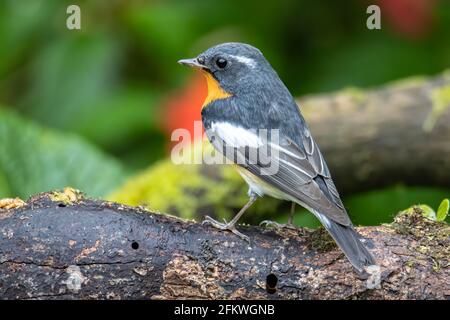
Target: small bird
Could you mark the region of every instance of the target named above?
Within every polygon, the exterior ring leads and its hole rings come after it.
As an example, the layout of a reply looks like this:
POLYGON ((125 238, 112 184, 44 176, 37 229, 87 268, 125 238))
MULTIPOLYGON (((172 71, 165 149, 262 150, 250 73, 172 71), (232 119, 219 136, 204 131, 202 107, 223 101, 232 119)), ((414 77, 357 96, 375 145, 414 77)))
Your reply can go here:
POLYGON ((206 77, 208 89, 208 94, 203 104, 201 113, 203 125, 208 139, 218 151, 235 164, 237 170, 249 186, 249 200, 230 222, 221 223, 207 216, 204 222, 222 230, 228 230, 249 242, 249 237, 236 230, 236 223, 245 211, 260 197, 267 195, 299 204, 314 214, 331 235, 358 273, 364 273, 365 267, 375 264, 374 258, 361 241, 362 237, 355 230, 337 191, 324 158, 312 136, 296 102, 276 72, 258 49, 250 45, 241 43, 223 43, 210 48, 193 59, 182 59, 179 63, 201 70, 206 77))

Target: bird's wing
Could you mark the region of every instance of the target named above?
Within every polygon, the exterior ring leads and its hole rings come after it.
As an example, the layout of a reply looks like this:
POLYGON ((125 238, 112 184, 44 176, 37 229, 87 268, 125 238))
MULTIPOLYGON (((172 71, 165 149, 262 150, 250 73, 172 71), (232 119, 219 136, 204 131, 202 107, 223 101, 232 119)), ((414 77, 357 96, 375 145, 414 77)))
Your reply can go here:
POLYGON ((318 147, 306 126, 301 131, 301 144, 295 142, 288 137, 282 135, 276 139, 268 139, 259 133, 224 122, 213 123, 207 134, 214 147, 224 154, 227 158, 239 165, 269 184, 286 193, 312 209, 343 225, 351 225, 351 222, 340 199, 339 195, 331 178, 328 168, 318 147))

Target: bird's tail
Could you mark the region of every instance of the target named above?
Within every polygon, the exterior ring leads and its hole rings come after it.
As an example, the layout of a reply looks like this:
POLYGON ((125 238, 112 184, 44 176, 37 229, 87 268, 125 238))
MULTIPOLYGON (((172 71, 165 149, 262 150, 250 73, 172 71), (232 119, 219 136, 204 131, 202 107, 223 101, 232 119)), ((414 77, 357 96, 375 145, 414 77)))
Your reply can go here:
POLYGON ((338 245, 355 269, 361 274, 365 273, 365 267, 367 266, 376 264, 374 257, 372 255, 361 241, 361 237, 353 227, 354 226, 344 226, 332 220, 321 214, 316 213, 319 219, 338 245))

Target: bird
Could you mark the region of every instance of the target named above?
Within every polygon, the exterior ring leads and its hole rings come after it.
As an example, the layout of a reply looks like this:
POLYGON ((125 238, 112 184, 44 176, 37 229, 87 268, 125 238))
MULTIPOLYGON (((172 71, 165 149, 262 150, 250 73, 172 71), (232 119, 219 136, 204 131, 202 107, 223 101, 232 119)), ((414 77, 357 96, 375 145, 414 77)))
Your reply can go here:
POLYGON ((260 197, 269 196, 297 204, 305 208, 315 216, 329 233, 357 272, 363 274, 368 266, 375 264, 375 259, 363 243, 364 239, 355 229, 349 217, 333 181, 328 167, 318 145, 313 138, 299 107, 288 89, 260 50, 249 44, 233 42, 214 45, 194 58, 178 60, 178 63, 199 70, 205 75, 208 89, 208 93, 201 110, 202 122, 208 139, 217 151, 233 164, 249 187, 249 200, 229 222, 219 222, 206 215, 203 222, 221 230, 229 230, 244 240, 250 241, 249 237, 237 230, 236 224, 245 211, 260 197))

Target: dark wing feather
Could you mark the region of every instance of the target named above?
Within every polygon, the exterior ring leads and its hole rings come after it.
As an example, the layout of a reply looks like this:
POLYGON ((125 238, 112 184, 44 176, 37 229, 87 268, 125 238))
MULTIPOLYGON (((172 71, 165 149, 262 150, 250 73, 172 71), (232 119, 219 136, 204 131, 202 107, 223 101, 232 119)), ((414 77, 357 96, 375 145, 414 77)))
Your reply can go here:
POLYGON ((299 159, 286 154, 285 150, 290 153, 297 154, 299 147, 294 144, 283 145, 278 158, 272 161, 278 161, 279 165, 278 172, 272 175, 263 175, 261 171, 261 167, 256 164, 250 164, 248 170, 266 182, 273 185, 297 199, 311 208, 325 215, 331 219, 343 225, 351 225, 350 220, 344 208, 319 149, 311 138, 312 146, 309 154, 308 150, 306 159, 299 159), (308 176, 304 176, 306 172, 308 176))
POLYGON ((245 146, 232 146, 226 137, 221 137, 219 132, 214 132, 214 138, 210 140, 217 149, 222 152, 224 147, 233 149, 232 161, 243 167, 267 183, 286 193, 312 209, 343 225, 352 225, 350 220, 341 201, 326 164, 318 147, 305 126, 301 135, 302 146, 293 142, 293 140, 285 136, 281 137, 279 144, 274 145, 264 140, 259 147, 245 146), (274 171, 269 168, 268 163, 279 170, 274 171), (261 152, 262 147, 265 151, 261 152))

